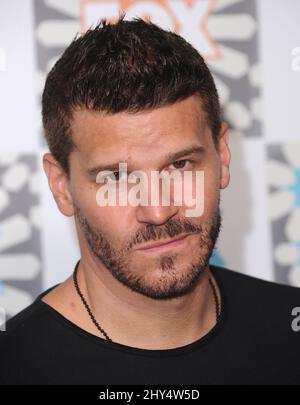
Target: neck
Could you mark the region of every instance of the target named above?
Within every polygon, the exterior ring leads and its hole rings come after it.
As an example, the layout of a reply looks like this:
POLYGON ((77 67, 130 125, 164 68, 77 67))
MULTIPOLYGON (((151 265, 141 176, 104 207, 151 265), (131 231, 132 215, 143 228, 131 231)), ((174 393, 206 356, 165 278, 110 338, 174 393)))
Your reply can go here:
MULTIPOLYGON (((194 289, 189 293, 180 297, 164 300, 153 299, 132 291, 118 281, 104 268, 99 268, 99 263, 91 255, 81 259, 78 267, 77 276, 79 286, 97 321, 113 341, 128 346, 149 349, 169 349, 186 345, 204 336, 216 324, 216 305, 209 282, 210 272, 208 266, 194 289)), ((78 295, 74 301, 75 305, 81 308, 77 313, 81 319, 76 319, 87 325, 90 332, 106 339, 93 324, 78 295)), ((73 292, 76 293, 73 285, 73 292)))

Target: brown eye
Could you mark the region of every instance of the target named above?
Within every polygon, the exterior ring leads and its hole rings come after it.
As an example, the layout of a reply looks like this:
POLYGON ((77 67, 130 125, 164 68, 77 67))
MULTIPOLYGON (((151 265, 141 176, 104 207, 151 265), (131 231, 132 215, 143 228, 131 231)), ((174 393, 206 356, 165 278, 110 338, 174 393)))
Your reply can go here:
POLYGON ((175 169, 181 169, 185 167, 187 162, 189 161, 187 160, 179 160, 175 162, 170 165, 171 166, 173 165, 175 169))
POLYGON ((105 177, 107 183, 108 182, 115 182, 124 181, 122 180, 126 179, 126 173, 121 171, 114 171, 116 172, 112 172, 112 174, 105 177))
POLYGON ((120 177, 120 172, 116 171, 117 172, 113 172, 113 173, 115 177, 116 181, 118 181, 120 177))

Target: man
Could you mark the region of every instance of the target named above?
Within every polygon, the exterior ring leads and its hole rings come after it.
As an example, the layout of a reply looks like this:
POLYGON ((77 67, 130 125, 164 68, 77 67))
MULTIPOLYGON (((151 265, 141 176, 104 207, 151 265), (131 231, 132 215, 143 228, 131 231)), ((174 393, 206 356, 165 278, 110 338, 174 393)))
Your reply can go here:
POLYGON ((44 131, 51 152, 44 155, 43 162, 50 189, 62 215, 74 216, 81 254, 73 273, 67 280, 40 295, 33 304, 8 322, 6 332, 1 333, 0 350, 0 381, 5 384, 291 384, 300 383, 300 335, 292 327, 292 310, 300 305, 299 289, 273 284, 208 264, 221 229, 220 190, 228 187, 230 157, 227 128, 221 120, 218 96, 213 79, 203 59, 195 49, 179 36, 140 19, 125 21, 122 15, 116 24, 110 24, 105 20, 72 42, 48 75, 43 93, 42 108, 44 131), (193 175, 185 183, 197 202, 202 198, 203 210, 187 216, 188 203, 175 204, 175 181, 170 185, 171 203, 163 204, 164 175, 176 174, 182 177, 188 172, 193 175), (135 186, 127 175, 140 170, 148 180, 153 172, 161 173, 155 188, 151 182, 141 188, 134 204, 128 193, 123 204, 113 198, 104 204, 104 189, 109 193, 113 188, 118 196, 123 196, 123 185, 132 191, 135 186), (146 193, 159 196, 158 204, 142 203, 139 198, 146 193), (198 195, 195 191, 202 181, 203 193, 198 195), (120 170, 120 163, 125 164, 128 172, 120 170))

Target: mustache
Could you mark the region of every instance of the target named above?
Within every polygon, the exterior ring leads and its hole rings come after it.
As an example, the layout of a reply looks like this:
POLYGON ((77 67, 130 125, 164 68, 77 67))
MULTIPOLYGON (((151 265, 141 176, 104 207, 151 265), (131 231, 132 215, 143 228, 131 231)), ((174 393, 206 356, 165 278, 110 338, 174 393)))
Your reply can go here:
POLYGON ((197 225, 191 222, 175 219, 169 221, 164 225, 159 225, 147 224, 144 229, 138 231, 132 240, 128 244, 127 249, 130 250, 135 246, 147 242, 152 241, 156 241, 162 239, 168 238, 172 238, 183 233, 188 233, 192 234, 201 233, 202 229, 201 225, 197 225))
MULTIPOLYGON (((169 219, 167 223, 162 225, 146 224, 144 228, 137 231, 134 237, 128 242, 124 244, 122 250, 129 251, 135 246, 146 242, 155 241, 162 239, 171 238, 175 237, 183 233, 195 234, 199 234, 203 233, 203 226, 180 218, 176 219, 169 219)), ((93 239, 98 239, 107 244, 104 235, 90 225, 87 219, 83 215, 79 207, 74 204, 75 208, 75 215, 87 238, 92 235, 93 239)))

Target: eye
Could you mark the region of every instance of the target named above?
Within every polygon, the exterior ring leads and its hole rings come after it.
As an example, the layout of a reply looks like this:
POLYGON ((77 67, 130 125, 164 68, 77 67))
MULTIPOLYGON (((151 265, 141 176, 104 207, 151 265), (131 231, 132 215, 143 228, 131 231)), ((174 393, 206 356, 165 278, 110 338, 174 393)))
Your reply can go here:
POLYGON ((104 178, 111 182, 118 182, 124 180, 126 177, 126 172, 114 171, 113 174, 107 176, 104 178))
POLYGON ((184 159, 183 160, 179 160, 171 164, 169 167, 171 167, 171 169, 176 169, 174 170, 182 169, 187 167, 188 163, 190 163, 190 160, 184 159), (170 166, 174 166, 173 168, 170 166))

